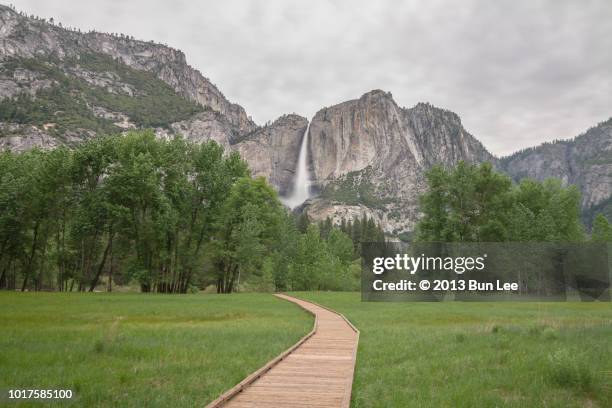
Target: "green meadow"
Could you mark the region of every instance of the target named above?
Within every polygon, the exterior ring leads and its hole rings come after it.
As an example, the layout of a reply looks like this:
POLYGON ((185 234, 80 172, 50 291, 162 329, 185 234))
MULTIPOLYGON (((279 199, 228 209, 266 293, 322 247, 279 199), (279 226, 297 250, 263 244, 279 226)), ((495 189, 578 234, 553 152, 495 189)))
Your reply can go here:
MULTIPOLYGON (((0 389, 19 388, 72 389, 77 398, 70 402, 63 401, 55 406, 191 407, 203 406, 294 343, 312 328, 313 318, 297 306, 267 294, 217 295, 185 295, 49 293, 0 293, 0 389)), ((7 406, 41 406, 41 402, 11 403, 7 406)))
MULTIPOLYGON (((179 295, 76 293, 4 293, 0 294, 0 317, 2 332, 0 339, 0 388, 39 388, 72 389, 77 399, 55 406, 115 406, 182 407, 203 406, 295 342, 312 328, 312 317, 294 305, 267 294, 214 295, 210 294, 179 295)), ((358 293, 318 292, 295 292, 296 296, 326 305, 346 315, 361 331, 352 405, 358 407, 607 407, 612 405, 612 306, 608 303, 415 303, 363 303, 358 293)), ((9 406, 41 406, 39 401, 9 406)))
POLYGON ((353 392, 352 407, 612 407, 612 305, 608 303, 474 303, 460 302, 432 303, 399 303, 361 302, 359 293, 302 292, 295 295, 333 308, 348 317, 361 331, 353 392))

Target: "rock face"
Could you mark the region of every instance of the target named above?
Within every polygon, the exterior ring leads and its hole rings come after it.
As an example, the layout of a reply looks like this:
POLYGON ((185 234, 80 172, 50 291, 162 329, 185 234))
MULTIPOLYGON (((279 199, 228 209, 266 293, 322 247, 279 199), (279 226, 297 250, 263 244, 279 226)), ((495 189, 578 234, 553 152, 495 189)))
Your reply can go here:
POLYGON ((391 94, 376 90, 365 94, 359 99, 342 103, 319 111, 315 116, 311 125, 310 147, 313 159, 312 164, 314 176, 318 183, 324 184, 328 180, 374 165, 381 168, 385 173, 392 171, 398 166, 416 168, 430 167, 433 163, 453 164, 460 160, 475 162, 494 159, 479 142, 463 129, 460 119, 456 114, 422 103, 410 109, 400 108, 392 98, 391 94))
POLYGON ((310 200, 305 210, 312 218, 320 220, 329 216, 334 220, 365 214, 382 223, 388 233, 411 231, 419 217, 418 197, 425 189, 424 173, 436 163, 451 167, 461 160, 474 163, 488 161, 517 181, 526 177, 542 180, 553 177, 561 179, 565 184, 576 184, 580 189, 583 197, 582 206, 585 221, 589 223, 595 212, 602 212, 612 219, 612 118, 572 140, 548 143, 499 159, 493 156, 472 136, 464 129, 458 116, 454 113, 421 103, 410 109, 399 108, 388 92, 372 91, 357 99, 319 110, 310 126, 310 142, 312 174, 321 193, 319 197, 310 200))
POLYGON ((401 232, 412 228, 418 216, 418 197, 425 189, 424 173, 434 164, 454 165, 461 160, 469 162, 495 161, 494 157, 473 137, 462 126, 459 117, 454 113, 436 108, 428 104, 420 104, 410 109, 400 108, 389 93, 376 90, 365 94, 360 98, 320 110, 313 119, 310 129, 311 166, 314 182, 322 192, 320 198, 311 201, 311 205, 305 210, 315 219, 328 217, 341 218, 343 213, 365 212, 384 223, 388 232, 401 232))
POLYGON ((171 128, 173 134, 180 134, 190 141, 197 143, 201 143, 209 140, 213 140, 223 146, 225 150, 231 149, 232 144, 238 136, 231 124, 223 115, 218 112, 208 110, 197 114, 191 118, 183 121, 172 123, 171 128))
POLYGON ((542 180, 549 178, 559 178, 566 184, 576 184, 582 192, 582 204, 587 222, 594 211, 602 211, 612 218, 612 117, 572 140, 543 144, 539 146, 521 151, 500 160, 500 168, 510 175, 517 181, 526 177, 542 180))
POLYGON ((270 125, 260 128, 242 141, 233 146, 250 165, 253 175, 266 177, 271 184, 277 187, 280 194, 284 196, 291 193, 301 141, 308 124, 307 119, 298 115, 290 114, 281 117, 270 125))
POLYGON ((0 137, 0 151, 5 149, 20 152, 32 149, 35 147, 39 147, 45 149, 52 149, 59 146, 59 144, 56 139, 51 137, 34 126, 22 125, 23 126, 15 125, 0 124, 0 130, 6 131, 11 133, 11 136, 0 137))

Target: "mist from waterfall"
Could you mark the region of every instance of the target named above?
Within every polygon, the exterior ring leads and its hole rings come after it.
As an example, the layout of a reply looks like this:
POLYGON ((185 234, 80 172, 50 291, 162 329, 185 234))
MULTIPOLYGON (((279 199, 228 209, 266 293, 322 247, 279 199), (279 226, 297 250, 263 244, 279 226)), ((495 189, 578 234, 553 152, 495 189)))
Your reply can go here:
POLYGON ((286 198, 282 199, 283 203, 292 209, 304 203, 310 196, 310 177, 308 167, 308 141, 310 122, 309 122, 302 139, 296 171, 293 188, 290 196, 286 198))

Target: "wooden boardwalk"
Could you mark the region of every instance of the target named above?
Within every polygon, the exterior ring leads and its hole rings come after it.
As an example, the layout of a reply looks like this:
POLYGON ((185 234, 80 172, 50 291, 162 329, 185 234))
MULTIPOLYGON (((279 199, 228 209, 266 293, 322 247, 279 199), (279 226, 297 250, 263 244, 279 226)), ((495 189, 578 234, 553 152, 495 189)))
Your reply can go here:
POLYGON ((349 407, 359 334, 358 330, 342 315, 318 305, 285 295, 275 296, 295 303, 315 315, 315 324, 313 330, 292 347, 271 361, 207 406, 207 408, 219 407, 242 408, 318 407, 324 408, 341 407, 349 407))

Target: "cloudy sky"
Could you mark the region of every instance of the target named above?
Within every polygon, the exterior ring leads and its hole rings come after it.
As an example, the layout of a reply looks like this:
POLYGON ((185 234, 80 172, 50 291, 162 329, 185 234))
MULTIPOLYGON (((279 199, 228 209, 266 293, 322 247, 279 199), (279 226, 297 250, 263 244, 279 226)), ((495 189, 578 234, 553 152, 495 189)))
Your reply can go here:
POLYGON ((549 140, 573 137, 612 115, 612 1, 464 0, 460 1, 282 0, 163 1, 159 0, 9 0, 19 9, 44 17, 52 17, 66 25, 108 32, 121 32, 146 40, 151 39, 184 50, 189 63, 213 81, 230 100, 240 104, 260 124, 292 111, 311 118, 319 108, 358 97, 373 88, 390 91, 399 105, 409 107, 422 100, 453 111, 461 116, 464 126, 495 154, 502 155, 549 140))

